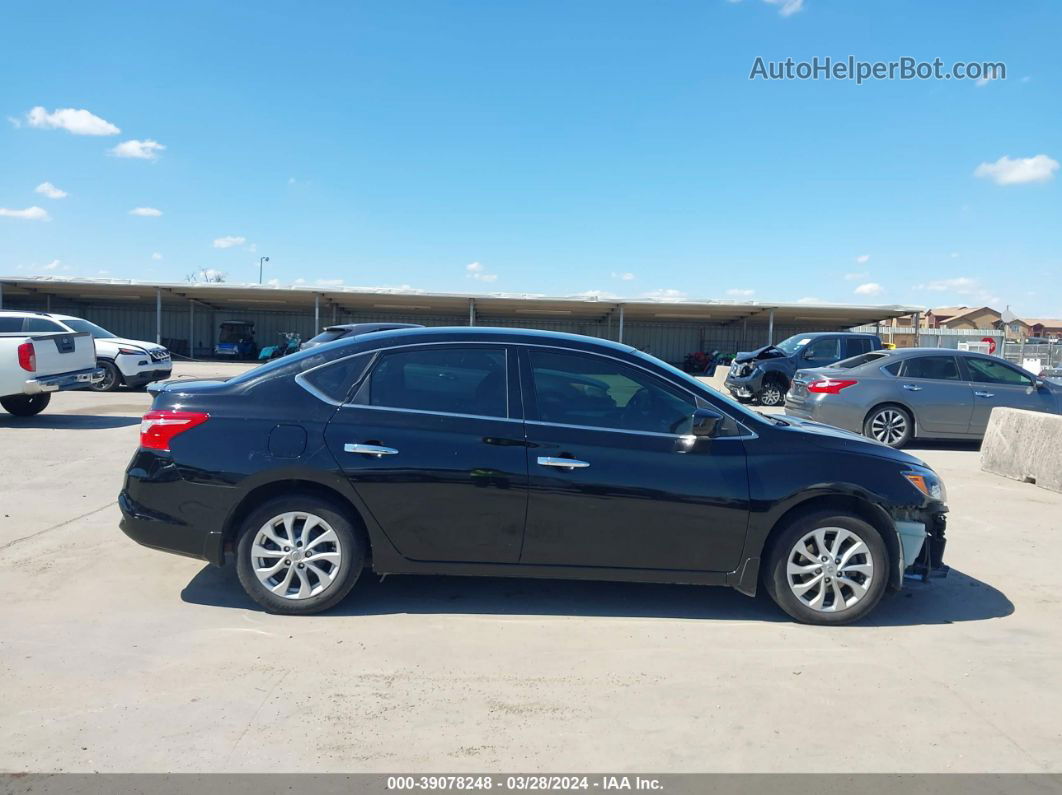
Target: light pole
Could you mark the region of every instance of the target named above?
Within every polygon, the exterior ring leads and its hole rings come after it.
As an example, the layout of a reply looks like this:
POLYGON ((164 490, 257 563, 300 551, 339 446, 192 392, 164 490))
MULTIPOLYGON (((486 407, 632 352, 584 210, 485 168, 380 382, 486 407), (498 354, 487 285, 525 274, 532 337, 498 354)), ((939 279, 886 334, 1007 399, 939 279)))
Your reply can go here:
POLYGON ((259 257, 259 284, 262 284, 263 278, 263 262, 269 262, 269 256, 259 257))

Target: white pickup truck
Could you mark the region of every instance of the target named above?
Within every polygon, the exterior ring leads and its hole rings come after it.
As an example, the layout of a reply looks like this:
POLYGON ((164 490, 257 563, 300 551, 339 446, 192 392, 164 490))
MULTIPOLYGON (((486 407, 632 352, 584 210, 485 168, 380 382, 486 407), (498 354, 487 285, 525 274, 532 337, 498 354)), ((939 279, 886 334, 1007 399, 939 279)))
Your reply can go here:
POLYGON ((63 390, 86 388, 103 378, 104 372, 97 367, 95 347, 92 335, 88 333, 45 333, 29 334, 17 333, 0 333, 0 406, 13 415, 24 417, 37 414, 47 406, 52 392, 63 390))

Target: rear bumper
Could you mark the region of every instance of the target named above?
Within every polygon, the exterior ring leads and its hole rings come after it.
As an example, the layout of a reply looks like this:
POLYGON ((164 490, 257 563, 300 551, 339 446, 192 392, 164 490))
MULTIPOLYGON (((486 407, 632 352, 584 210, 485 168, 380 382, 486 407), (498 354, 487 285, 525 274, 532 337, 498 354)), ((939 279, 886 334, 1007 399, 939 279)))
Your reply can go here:
POLYGON ((103 379, 105 372, 101 369, 93 367, 88 369, 55 375, 43 376, 33 379, 27 380, 24 385, 24 394, 31 395, 61 391, 65 391, 85 388, 103 379))
POLYGON ((140 544, 153 549, 203 560, 219 565, 224 562, 223 539, 221 532, 193 526, 167 515, 152 511, 134 501, 124 490, 119 496, 118 503, 122 516, 119 527, 130 538, 140 544))
POLYGON ((821 423, 859 434, 863 434, 863 422, 866 412, 863 407, 836 400, 833 395, 812 395, 796 400, 790 391, 786 396, 784 407, 784 415, 821 423))

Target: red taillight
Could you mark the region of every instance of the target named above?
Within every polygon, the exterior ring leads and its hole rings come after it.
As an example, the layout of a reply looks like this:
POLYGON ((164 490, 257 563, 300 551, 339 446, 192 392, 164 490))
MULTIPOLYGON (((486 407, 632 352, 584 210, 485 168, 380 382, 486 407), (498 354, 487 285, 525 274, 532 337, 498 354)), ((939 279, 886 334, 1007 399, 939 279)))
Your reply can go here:
POLYGON ((143 448, 165 451, 169 451, 172 439, 182 433, 205 422, 209 419, 209 414, 200 412, 192 412, 173 410, 152 410, 143 415, 140 432, 140 443, 143 448))
POLYGON ((833 379, 825 377, 812 382, 807 385, 807 392, 825 394, 837 394, 847 388, 857 384, 858 380, 844 379, 833 379))
POLYGON ((18 362, 21 368, 29 372, 36 372, 36 360, 34 347, 32 342, 26 342, 21 344, 17 348, 17 354, 18 362))

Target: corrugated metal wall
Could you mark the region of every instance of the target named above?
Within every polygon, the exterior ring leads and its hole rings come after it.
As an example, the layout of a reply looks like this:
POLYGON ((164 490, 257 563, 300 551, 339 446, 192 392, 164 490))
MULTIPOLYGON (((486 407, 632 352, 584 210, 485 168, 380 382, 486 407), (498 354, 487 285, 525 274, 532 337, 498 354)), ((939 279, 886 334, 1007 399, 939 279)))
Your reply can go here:
MULTIPOLYGON (((190 334, 194 335, 196 355, 209 355, 216 341, 218 325, 227 319, 254 322, 256 341, 262 346, 278 343, 283 332, 296 331, 306 340, 315 334, 313 313, 269 310, 244 311, 212 310, 197 304, 191 314, 188 308, 163 308, 161 315, 161 337, 178 352, 186 353, 190 334)), ((686 321, 628 322, 624 326, 624 342, 673 363, 680 363, 690 352, 719 350, 726 353, 752 349, 767 344, 767 326, 760 321, 746 325, 739 321, 729 325, 717 326, 686 321)), ((156 314, 154 305, 130 305, 63 301, 52 298, 49 311, 83 317, 123 337, 151 341, 156 339, 156 314)), ((616 340, 618 332, 618 319, 585 321, 562 318, 476 315, 476 324, 482 326, 534 328, 586 335, 616 340)), ((337 323, 386 321, 416 323, 428 326, 464 326, 468 324, 468 314, 431 316, 381 312, 359 313, 337 312, 334 317, 337 323)), ((13 296, 5 299, 5 308, 47 310, 47 299, 42 296, 29 299, 13 296)), ((801 326, 775 326, 774 340, 778 341, 797 333, 833 329, 810 324, 801 326)), ((333 323, 333 309, 321 306, 320 326, 333 323)))

